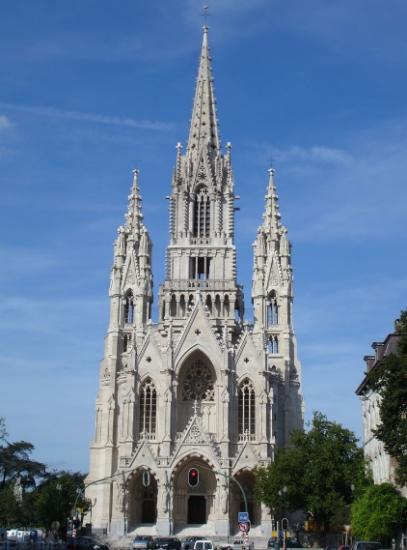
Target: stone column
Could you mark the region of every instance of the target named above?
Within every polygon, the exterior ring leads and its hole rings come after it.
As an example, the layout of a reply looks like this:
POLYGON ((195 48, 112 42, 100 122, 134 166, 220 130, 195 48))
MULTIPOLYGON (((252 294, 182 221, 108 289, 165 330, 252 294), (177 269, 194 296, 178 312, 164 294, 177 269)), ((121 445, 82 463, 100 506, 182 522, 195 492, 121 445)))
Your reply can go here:
POLYGON ((124 479, 116 479, 113 484, 112 489, 112 501, 111 510, 110 535, 113 537, 120 537, 125 535, 127 530, 128 496, 128 491, 127 484, 124 479))
POLYGON ((230 494, 228 471, 221 470, 217 478, 217 488, 216 497, 217 507, 215 523, 215 532, 216 536, 223 536, 221 537, 229 536, 230 532, 229 511, 230 494))
POLYGON ((165 469, 163 474, 163 478, 158 487, 157 504, 157 519, 156 524, 157 534, 161 536, 167 536, 172 534, 173 528, 172 522, 173 496, 173 490, 170 477, 169 470, 165 469))
POLYGON ((263 503, 261 503, 261 535, 268 538, 271 537, 272 531, 272 525, 270 509, 263 503))

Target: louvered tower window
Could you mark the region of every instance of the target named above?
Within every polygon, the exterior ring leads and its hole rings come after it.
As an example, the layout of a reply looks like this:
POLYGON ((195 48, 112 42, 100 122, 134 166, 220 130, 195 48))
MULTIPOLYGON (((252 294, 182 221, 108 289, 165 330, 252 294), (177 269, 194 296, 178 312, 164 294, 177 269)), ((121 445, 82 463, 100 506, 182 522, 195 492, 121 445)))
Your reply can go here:
POLYGON ((278 305, 276 296, 275 291, 272 291, 268 297, 267 304, 267 326, 278 324, 279 320, 278 319, 278 305))
POLYGON ((140 404, 139 427, 140 438, 145 439, 154 439, 156 431, 157 396, 155 385, 150 378, 147 378, 140 388, 140 404))
POLYGON ((203 237, 210 237, 210 200, 206 186, 200 186, 197 190, 195 196, 194 206, 193 213, 193 236, 202 238, 203 237))
POLYGON ((135 308, 134 303, 134 297, 132 291, 130 291, 132 290, 128 291, 125 298, 124 311, 124 322, 128 324, 130 324, 134 322, 134 312, 135 308))
POLYGON ((252 382, 246 377, 239 386, 238 401, 238 424, 239 440, 253 440, 255 435, 255 391, 252 382))

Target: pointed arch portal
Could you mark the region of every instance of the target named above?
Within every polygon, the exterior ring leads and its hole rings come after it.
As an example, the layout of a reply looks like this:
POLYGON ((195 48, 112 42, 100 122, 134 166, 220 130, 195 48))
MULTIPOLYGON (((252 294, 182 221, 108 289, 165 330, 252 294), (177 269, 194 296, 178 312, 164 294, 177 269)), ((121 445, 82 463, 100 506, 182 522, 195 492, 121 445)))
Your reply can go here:
POLYGON ((146 525, 155 524, 157 517, 157 498, 158 490, 157 481, 155 475, 150 472, 150 483, 146 488, 143 483, 143 472, 138 469, 129 481, 128 491, 129 489, 128 514, 128 529, 129 531, 142 524, 146 525))
POLYGON ((179 464, 173 478, 174 495, 173 512, 174 524, 178 527, 190 525, 205 525, 215 517, 215 500, 217 485, 216 476, 212 466, 210 466, 204 458, 200 457, 189 456, 179 464), (188 473, 192 467, 199 471, 199 481, 196 486, 191 486, 188 481, 188 473))

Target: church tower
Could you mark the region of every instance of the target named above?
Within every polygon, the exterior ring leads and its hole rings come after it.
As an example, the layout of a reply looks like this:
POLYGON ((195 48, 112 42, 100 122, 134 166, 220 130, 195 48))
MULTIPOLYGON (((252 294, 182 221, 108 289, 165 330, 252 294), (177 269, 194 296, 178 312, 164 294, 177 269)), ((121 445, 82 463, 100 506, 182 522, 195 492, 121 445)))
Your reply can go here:
POLYGON ((231 163, 231 147, 228 143, 226 154, 222 154, 216 112, 216 105, 208 44, 208 32, 205 26, 188 142, 184 156, 182 152, 182 145, 178 142, 176 164, 173 176, 170 204, 170 243, 167 249, 167 259, 166 280, 160 291, 160 317, 162 322, 172 318, 174 329, 180 329, 187 309, 192 307, 198 294, 210 313, 212 327, 220 326, 221 322, 226 326, 228 342, 236 338, 238 334, 237 324, 243 319, 243 297, 241 288, 236 281, 236 251, 233 243, 234 231, 234 202, 233 177, 231 163))
POLYGON ((143 220, 137 169, 134 175, 125 224, 119 228, 115 246, 110 288, 110 320, 101 368, 96 409, 96 428, 86 492, 92 503, 93 528, 108 532, 113 537, 141 533, 187 535, 191 533, 221 537, 233 534, 237 528, 237 515, 247 507, 254 536, 268 537, 271 531, 271 512, 256 501, 254 494, 254 469, 272 462, 276 446, 286 446, 292 428, 302 427, 302 401, 300 389, 300 371, 292 322, 292 284, 291 251, 286 230, 280 221, 273 169, 270 173, 263 224, 259 228, 254 248, 253 289, 254 324, 244 321, 243 288, 237 281, 234 223, 235 199, 230 143, 221 149, 207 30, 204 26, 203 38, 189 135, 185 150, 178 144, 169 205, 170 216, 165 279, 159 290, 159 317, 157 323, 151 320, 152 289, 151 242, 143 220))

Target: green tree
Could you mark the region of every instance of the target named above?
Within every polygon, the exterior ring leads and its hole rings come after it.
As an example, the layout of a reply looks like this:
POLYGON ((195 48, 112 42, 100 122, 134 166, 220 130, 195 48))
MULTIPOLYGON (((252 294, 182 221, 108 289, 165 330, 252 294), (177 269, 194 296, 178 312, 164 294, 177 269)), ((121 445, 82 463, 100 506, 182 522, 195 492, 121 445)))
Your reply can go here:
POLYGON ((34 460, 30 457, 35 447, 30 443, 25 441, 9 442, 7 439, 6 427, 4 418, 0 418, 0 519, 1 523, 8 526, 17 525, 28 525, 33 523, 35 518, 35 510, 31 505, 32 493, 39 481, 47 475, 46 470, 46 466, 42 463, 34 460))
POLYGON ((14 483, 19 477, 21 485, 24 489, 31 488, 36 485, 36 480, 45 476, 46 471, 46 467, 43 463, 32 460, 30 456, 35 447, 30 443, 25 441, 18 441, 16 442, 8 442, 0 446, 0 488, 4 488, 9 483, 14 483))
POLYGON ((83 498, 84 484, 84 475, 78 472, 73 473, 64 471, 52 473, 38 488, 36 494, 35 504, 37 511, 38 520, 46 529, 50 529, 52 522, 58 521, 60 525, 60 534, 63 535, 66 533, 68 519, 71 515, 75 504, 84 511, 86 511, 87 502, 83 498))
POLYGON ((14 494, 13 486, 10 484, 0 489, 0 525, 3 527, 11 527, 20 524, 20 509, 19 504, 14 494))
POLYGON ((385 450, 396 460, 397 464, 396 474, 398 483, 402 486, 407 484, 407 310, 401 312, 400 318, 396 324, 396 330, 399 335, 398 353, 385 356, 368 374, 368 387, 377 392, 381 398, 379 406, 380 418, 380 423, 374 433, 378 439, 384 443, 385 450))
POLYGON ((258 468, 256 479, 256 491, 258 498, 273 510, 278 517, 281 513, 301 509, 308 511, 322 531, 335 524, 341 524, 345 522, 349 504, 353 499, 368 483, 365 473, 365 464, 362 451, 358 446, 356 436, 336 422, 332 422, 320 413, 314 413, 311 427, 308 432, 297 430, 292 433, 289 447, 277 451, 275 461, 265 468, 258 468))
POLYGON ((351 517, 352 531, 355 536, 363 540, 378 540, 384 545, 389 546, 391 539, 402 528, 406 526, 407 522, 407 500, 401 496, 395 487, 388 483, 370 486, 351 506, 351 517))
POLYGON ((6 441, 5 440, 8 435, 7 431, 6 430, 6 426, 4 417, 0 417, 0 442, 6 441))

